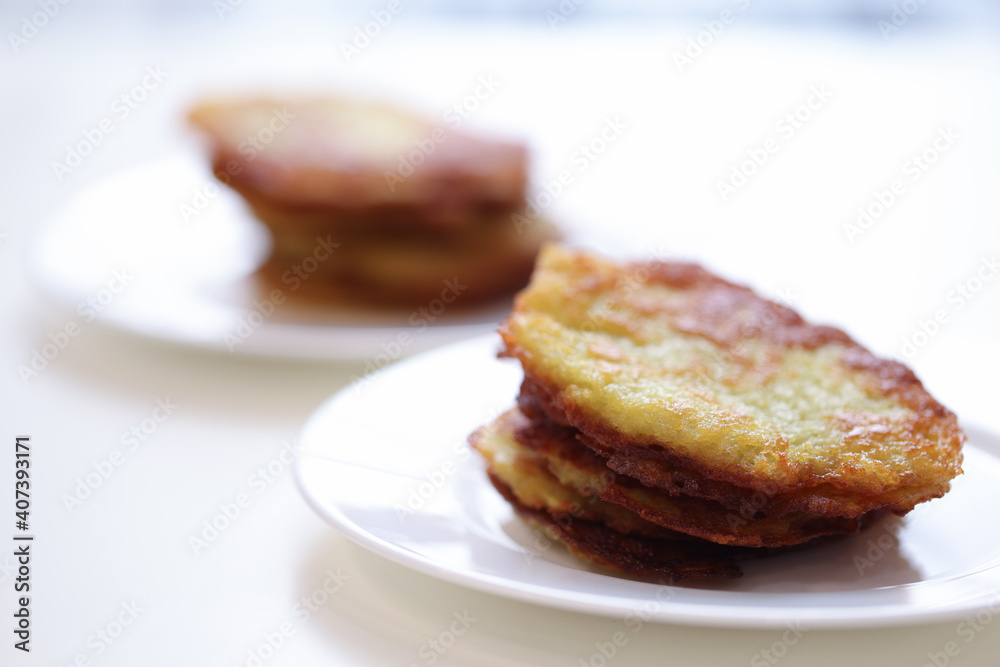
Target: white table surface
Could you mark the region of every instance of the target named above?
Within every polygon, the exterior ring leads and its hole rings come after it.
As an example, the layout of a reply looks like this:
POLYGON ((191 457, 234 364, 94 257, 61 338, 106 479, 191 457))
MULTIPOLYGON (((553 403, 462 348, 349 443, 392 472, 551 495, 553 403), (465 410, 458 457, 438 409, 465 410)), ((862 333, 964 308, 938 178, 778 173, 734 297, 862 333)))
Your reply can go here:
MULTIPOLYGON (((179 121, 183 110, 202 92, 256 87, 300 90, 332 86, 393 94, 437 114, 473 91, 478 76, 493 75, 503 84, 469 122, 528 136, 536 150, 536 182, 554 177, 609 118, 620 117, 629 127, 556 203, 565 225, 605 241, 614 253, 691 256, 770 295, 787 294, 807 316, 844 327, 881 354, 900 357, 902 341, 941 308, 949 322, 909 361, 934 394, 966 420, 1000 430, 995 379, 1000 375, 1000 279, 989 283, 959 311, 947 295, 1000 249, 998 78, 1000 50, 988 35, 904 30, 891 38, 842 36, 830 31, 775 32, 737 21, 687 72, 679 73, 671 57, 699 27, 644 28, 579 24, 523 30, 427 27, 402 16, 351 64, 344 61, 338 44, 351 36, 352 22, 271 20, 246 2, 222 22, 207 8, 193 21, 92 18, 73 2, 20 51, 1 53, 0 245, 3 456, 0 499, 11 498, 13 435, 30 433, 34 449, 32 653, 16 652, 5 629, 2 665, 69 665, 81 655, 93 665, 247 665, 249 652, 289 621, 294 632, 263 665, 431 665, 425 645, 466 609, 477 620, 436 665, 580 665, 623 622, 511 602, 417 574, 354 546, 319 519, 302 501, 287 470, 263 486, 252 479, 295 435, 312 410, 363 368, 364 360, 342 364, 269 361, 162 346, 90 325, 37 377, 24 384, 16 369, 74 314, 55 308, 28 283, 24 259, 43 220, 90 183, 138 163, 198 146, 179 121), (825 86, 834 94, 729 202, 721 202, 714 185, 750 150, 776 134, 776 121, 808 99, 810 86, 825 86), (909 155, 928 146, 944 126, 960 135, 951 148, 852 246, 841 227, 900 173, 909 155), (169 76, 77 169, 58 182, 51 163, 110 111, 112 101, 140 81, 147 66, 160 66, 169 76), (179 406, 82 505, 68 512, 61 498, 123 443, 121 434, 151 415, 159 398, 179 406), (240 492, 252 502, 219 538, 195 556, 188 539, 240 492), (305 620, 292 609, 324 584, 330 570, 344 578, 341 588, 305 620), (132 602, 143 610, 109 647, 92 638, 132 602)), ((809 632, 779 661, 783 665, 922 665, 956 635, 956 622, 913 627, 809 632)), ((781 637, 780 632, 651 625, 634 635, 608 665, 746 665, 781 637)), ((995 665, 1000 654, 1000 622, 993 622, 949 662, 954 665, 995 665)), ((0 571, 0 614, 9 619, 14 606, 10 575, 0 571)), ((23 4, 5 16, 5 30, 35 6, 23 4)), ((984 508, 980 529, 996 530, 995 509, 984 508)), ((13 565, 3 546, 0 566, 13 565)))

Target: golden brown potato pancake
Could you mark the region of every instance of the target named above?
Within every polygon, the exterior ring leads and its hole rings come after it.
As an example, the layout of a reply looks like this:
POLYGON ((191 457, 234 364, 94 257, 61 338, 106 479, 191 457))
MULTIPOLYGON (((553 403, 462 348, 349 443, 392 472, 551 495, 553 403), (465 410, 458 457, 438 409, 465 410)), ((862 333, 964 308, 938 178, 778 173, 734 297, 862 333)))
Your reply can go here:
POLYGON ((405 219, 408 226, 462 227, 486 213, 516 209, 523 204, 527 177, 527 151, 524 144, 478 137, 386 103, 336 96, 277 99, 264 97, 221 99, 202 103, 190 113, 189 120, 207 134, 212 142, 214 170, 219 177, 241 193, 264 206, 292 207, 304 214, 315 208, 344 215, 363 213, 364 224, 377 224, 378 219, 405 219))
POLYGON ((389 104, 343 97, 331 96, 281 99, 263 97, 207 101, 192 110, 190 120, 210 137, 216 177, 237 191, 273 235, 272 254, 259 272, 267 287, 287 288, 312 303, 419 308, 438 299, 456 310, 511 296, 528 282, 540 246, 559 237, 554 227, 544 220, 528 226, 514 222, 525 219, 527 152, 523 144, 478 137, 389 104), (329 252, 330 244, 341 244, 337 252, 329 252))
POLYGON ((517 435, 529 422, 514 409, 474 433, 470 439, 474 447, 487 459, 489 476, 495 487, 511 504, 519 515, 568 547, 578 557, 606 568, 630 574, 658 575, 677 580, 687 578, 733 578, 743 573, 735 561, 775 552, 775 550, 738 548, 719 545, 671 531, 648 521, 617 505, 583 495, 558 481, 548 469, 544 458, 517 441, 517 435))
POLYGON ((604 501, 623 507, 648 521, 669 529, 721 544, 751 547, 779 547, 804 543, 822 536, 858 533, 861 523, 859 519, 818 517, 799 512, 782 516, 768 516, 759 512, 741 513, 727 508, 715 501, 681 494, 672 495, 664 490, 644 486, 637 480, 611 471, 604 460, 578 441, 576 429, 560 426, 544 418, 528 418, 515 409, 501 418, 508 429, 512 429, 511 439, 521 447, 533 451, 559 483, 585 496, 595 496, 604 501))
POLYGON ((397 236, 393 234, 355 231, 328 234, 297 228, 283 228, 268 222, 273 234, 273 251, 263 276, 279 287, 295 285, 302 293, 317 296, 339 294, 357 301, 424 305, 440 296, 443 290, 449 293, 449 309, 477 304, 492 298, 511 295, 528 283, 540 245, 558 236, 555 228, 544 220, 519 234, 509 220, 491 221, 480 228, 441 238, 433 236, 397 236), (321 262, 309 260, 318 245, 317 236, 341 244, 321 262))
POLYGON ((961 468, 961 447, 965 439, 954 414, 938 403, 904 365, 875 357, 840 330, 806 323, 797 314, 691 264, 660 262, 617 264, 580 251, 550 245, 544 249, 529 287, 517 296, 514 311, 501 328, 507 355, 521 360, 526 376, 522 406, 543 411, 550 420, 580 430, 583 442, 608 459, 608 466, 654 488, 715 500, 731 508, 760 503, 769 516, 802 512, 818 516, 854 518, 882 509, 904 514, 918 503, 942 495, 961 468))

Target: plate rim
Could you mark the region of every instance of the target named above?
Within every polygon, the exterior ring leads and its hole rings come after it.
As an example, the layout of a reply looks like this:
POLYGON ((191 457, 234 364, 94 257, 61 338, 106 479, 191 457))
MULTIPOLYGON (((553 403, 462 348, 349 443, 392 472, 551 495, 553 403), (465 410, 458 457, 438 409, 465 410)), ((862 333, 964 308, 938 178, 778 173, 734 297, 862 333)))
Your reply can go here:
MULTIPOLYGON (((344 516, 336 507, 328 507, 313 492, 306 478, 308 462, 327 458, 306 449, 311 431, 328 419, 340 402, 350 399, 352 385, 340 389, 315 409, 300 430, 299 440, 302 451, 293 464, 294 482, 308 505, 322 518, 354 543, 378 555, 414 571, 485 593, 546 607, 618 619, 636 609, 641 600, 612 602, 608 595, 581 591, 571 595, 533 583, 440 564, 423 555, 380 538, 344 516)), ((956 620, 987 608, 987 589, 963 603, 915 608, 912 603, 870 605, 859 602, 844 606, 824 607, 819 603, 808 606, 730 607, 683 602, 682 608, 674 610, 669 604, 660 606, 645 622, 691 626, 743 629, 784 629, 792 621, 802 622, 810 629, 855 629, 871 627, 900 627, 956 620)), ((451 353, 466 348, 495 347, 499 336, 491 334, 453 343, 392 364, 374 381, 391 382, 393 374, 399 373, 429 357, 451 353)), ((953 577, 870 589, 826 592, 774 593, 775 599, 798 596, 807 597, 876 594, 881 590, 897 590, 920 585, 943 585, 953 577)), ((975 423, 961 423, 971 439, 1000 440, 1000 435, 983 425, 975 423)), ((999 554, 980 569, 958 578, 1000 571, 999 554)), ((1000 461, 1000 453, 976 446, 977 451, 1000 461)), ((701 593, 731 595, 740 592, 710 590, 701 593)))
MULTIPOLYGON (((86 326, 96 326, 144 340, 229 356, 284 360, 361 361, 378 356, 381 351, 377 344, 396 338, 402 332, 413 333, 414 327, 379 325, 342 325, 286 322, 265 320, 255 333, 230 350, 221 336, 217 339, 181 327, 155 331, 139 319, 124 317, 114 307, 99 312, 86 326), (330 343, 331 333, 340 333, 339 343, 330 343)), ((179 150, 163 156, 133 164, 88 183, 47 215, 32 231, 27 243, 27 251, 21 255, 21 269, 31 287, 55 307, 75 316, 80 297, 69 287, 65 276, 51 271, 41 257, 53 242, 54 233, 72 221, 74 212, 93 197, 145 172, 172 169, 199 169, 198 155, 190 150, 179 150)), ((478 320, 428 325, 399 358, 407 358, 448 344, 495 331, 502 317, 500 309, 510 310, 507 300, 474 305, 473 310, 480 315, 478 320)))

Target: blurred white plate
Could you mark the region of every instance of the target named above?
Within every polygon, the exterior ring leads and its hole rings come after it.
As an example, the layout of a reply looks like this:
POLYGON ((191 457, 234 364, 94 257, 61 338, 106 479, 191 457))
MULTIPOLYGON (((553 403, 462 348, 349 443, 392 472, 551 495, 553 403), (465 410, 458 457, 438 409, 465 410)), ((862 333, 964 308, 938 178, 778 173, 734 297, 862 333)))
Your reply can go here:
POLYGON ((253 275, 269 252, 270 241, 265 228, 254 220, 239 197, 216 182, 201 157, 182 155, 137 167, 88 188, 40 232, 30 263, 34 280, 47 293, 72 310, 80 326, 95 322, 151 338, 236 353, 293 358, 342 359, 370 359, 378 367, 393 359, 461 339, 493 331, 509 309, 508 303, 438 313, 309 307, 287 300, 272 311, 266 301, 274 287, 263 287, 253 275))
POLYGON ((443 348, 391 367, 345 389, 322 406, 305 425, 295 476, 304 495, 315 510, 354 541, 383 556, 422 572, 484 591, 539 604, 621 618, 628 626, 649 621, 736 627, 782 627, 796 621, 803 628, 871 627, 938 621, 1000 611, 1000 532, 994 530, 993 509, 1000 504, 1000 437, 970 428, 964 473, 945 497, 921 505, 903 519, 887 519, 860 534, 808 550, 743 564, 745 576, 738 580, 671 587, 609 574, 584 564, 521 523, 487 480, 482 464, 464 441, 470 432, 512 404, 522 376, 517 362, 497 359, 498 337, 487 336, 443 348))

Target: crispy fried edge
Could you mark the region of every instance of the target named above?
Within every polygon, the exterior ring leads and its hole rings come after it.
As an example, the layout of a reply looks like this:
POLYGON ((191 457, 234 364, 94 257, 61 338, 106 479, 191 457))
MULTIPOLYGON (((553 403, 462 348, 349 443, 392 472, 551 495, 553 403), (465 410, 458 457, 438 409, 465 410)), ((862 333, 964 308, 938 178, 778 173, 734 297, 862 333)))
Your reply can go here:
MULTIPOLYGON (((524 310, 524 294, 532 289, 530 284, 515 300, 515 309, 499 329, 507 349, 501 355, 519 358, 541 406, 553 421, 577 428, 608 450, 621 453, 624 458, 645 457, 666 461, 672 466, 691 471, 701 477, 748 491, 734 493, 731 502, 745 503, 747 495, 764 494, 769 512, 802 511, 816 515, 854 517, 881 509, 904 515, 918 503, 941 496, 950 488, 950 479, 937 478, 920 485, 899 487, 888 493, 865 493, 865 480, 847 480, 815 477, 784 488, 769 480, 760 480, 737 466, 707 465, 671 450, 670 443, 638 441, 564 398, 558 387, 533 365, 527 354, 519 347, 508 323, 524 310)), ((861 373, 861 383, 873 394, 893 397, 914 412, 913 427, 920 432, 937 433, 952 453, 954 475, 961 472, 961 447, 966 439, 954 414, 934 399, 910 369, 895 361, 879 359, 839 329, 806 323, 795 311, 765 299, 748 288, 727 281, 694 264, 675 262, 634 262, 620 267, 582 251, 571 255, 572 262, 582 264, 584 273, 593 266, 595 276, 603 271, 606 289, 615 289, 614 278, 623 275, 638 276, 641 270, 649 272, 647 282, 680 289, 709 287, 723 289, 751 310, 770 314, 773 326, 756 326, 751 333, 773 343, 810 349, 834 342, 844 346, 843 364, 861 373)), ((704 327, 700 317, 693 317, 681 332, 699 335, 726 349, 733 349, 748 333, 745 326, 704 327)), ((536 268, 545 264, 545 255, 551 252, 566 252, 555 245, 545 246, 536 268)), ((586 291, 594 292, 601 277, 592 277, 586 291)))
MULTIPOLYGON (((257 96, 206 99, 188 111, 188 122, 208 136, 212 146, 214 172, 227 174, 224 182, 236 188, 246 188, 268 194, 273 200, 295 205, 314 206, 356 199, 359 192, 384 192, 378 201, 396 205, 423 207, 435 204, 452 213, 438 215, 436 220, 453 222, 464 220, 467 211, 489 202, 502 206, 515 200, 514 208, 522 204, 527 183, 528 148, 523 142, 491 139, 466 132, 457 133, 418 113, 389 103, 368 99, 331 96, 321 97, 299 97, 282 99, 257 96), (426 163, 409 177, 400 179, 390 191, 381 165, 359 170, 347 168, 338 170, 286 164, 279 160, 268 159, 267 151, 261 151, 255 159, 247 159, 222 128, 231 122, 231 116, 254 106, 293 108, 299 110, 296 115, 306 113, 301 110, 315 103, 361 104, 426 126, 427 136, 436 131, 445 131, 451 140, 445 148, 453 148, 458 138, 467 146, 466 155, 454 157, 432 169, 426 163), (483 171, 476 157, 488 151, 495 153, 496 168, 489 172, 483 171), (455 169, 463 162, 477 166, 464 172, 455 169), (239 170, 227 168, 232 161, 239 165, 239 170)), ((431 157, 437 162, 442 151, 437 151, 431 157)))
POLYGON ((526 374, 518 399, 519 406, 527 412, 540 411, 555 423, 581 430, 581 442, 608 460, 609 469, 635 478, 645 485, 663 490, 717 501, 726 507, 744 514, 757 512, 777 516, 800 512, 817 516, 851 518, 882 510, 903 515, 921 502, 942 496, 950 486, 948 482, 918 488, 905 488, 872 496, 859 495, 819 481, 813 486, 784 491, 775 485, 754 483, 747 485, 743 475, 729 474, 728 469, 703 465, 696 460, 676 453, 666 447, 636 441, 596 419, 591 418, 573 404, 553 398, 554 389, 550 389, 536 377, 526 374))
POLYGON ((670 583, 685 579, 730 579, 742 576, 742 570, 735 562, 735 558, 727 558, 723 552, 709 556, 698 557, 697 552, 715 547, 721 550, 726 548, 709 543, 696 544, 689 542, 625 535, 603 524, 565 515, 561 516, 542 509, 529 508, 521 503, 511 489, 493 473, 488 474, 494 487, 511 505, 518 515, 553 538, 563 543, 576 557, 604 568, 626 574, 667 577, 670 583))
POLYGON ((511 438, 518 444, 538 453, 558 480, 584 495, 595 495, 602 500, 622 506, 652 523, 715 543, 749 547, 780 547, 802 544, 823 536, 856 534, 861 526, 856 518, 821 517, 799 513, 783 516, 770 516, 757 511, 739 514, 713 500, 681 494, 673 495, 661 489, 645 486, 633 478, 613 473, 606 465, 606 461, 579 441, 575 429, 558 425, 544 418, 534 417, 523 421, 513 420, 511 438), (574 471, 584 475, 585 479, 569 479, 574 471), (665 506, 672 506, 673 511, 661 509, 665 506))

